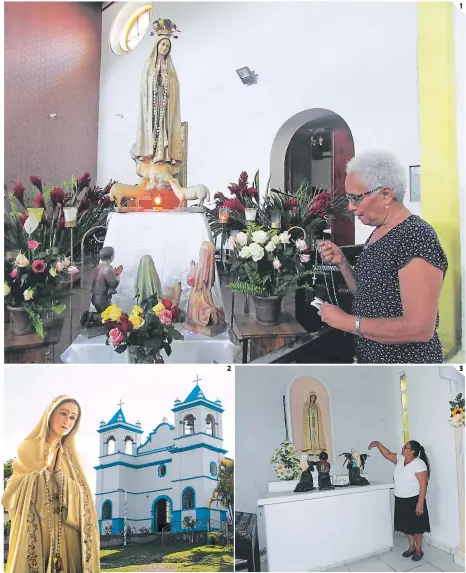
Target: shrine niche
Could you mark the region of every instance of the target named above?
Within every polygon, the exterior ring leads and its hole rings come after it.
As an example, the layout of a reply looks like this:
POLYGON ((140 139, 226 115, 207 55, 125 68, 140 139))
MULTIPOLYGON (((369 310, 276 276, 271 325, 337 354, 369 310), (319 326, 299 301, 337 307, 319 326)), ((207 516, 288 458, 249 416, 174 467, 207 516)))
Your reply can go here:
POLYGON ((311 377, 300 377, 292 382, 288 394, 289 431, 291 440, 301 456, 317 461, 321 452, 326 451, 331 462, 334 458, 333 453, 329 398, 325 386, 317 380, 311 377))

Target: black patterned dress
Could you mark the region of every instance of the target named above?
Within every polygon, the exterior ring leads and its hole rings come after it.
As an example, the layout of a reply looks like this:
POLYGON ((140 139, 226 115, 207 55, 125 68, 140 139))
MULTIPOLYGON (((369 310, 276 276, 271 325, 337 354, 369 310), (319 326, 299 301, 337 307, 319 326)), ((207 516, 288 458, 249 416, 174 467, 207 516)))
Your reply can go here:
MULTIPOLYGON (((403 313, 398 272, 414 258, 421 258, 443 271, 444 277, 448 266, 447 259, 434 229, 417 215, 411 215, 371 245, 368 239, 353 271, 357 286, 357 291, 354 297, 352 311, 355 316, 371 318, 383 318, 400 317, 403 313)), ((436 330, 440 321, 437 313, 436 327, 433 337, 427 342, 395 344, 384 344, 361 337, 356 337, 356 351, 358 363, 393 363, 443 363, 442 348, 436 330)))

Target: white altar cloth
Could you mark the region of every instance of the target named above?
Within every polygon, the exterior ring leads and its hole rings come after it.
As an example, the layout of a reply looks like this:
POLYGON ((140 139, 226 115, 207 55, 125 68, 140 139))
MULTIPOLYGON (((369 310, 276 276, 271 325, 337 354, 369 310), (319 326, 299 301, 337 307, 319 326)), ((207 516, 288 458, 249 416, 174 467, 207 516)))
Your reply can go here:
MULTIPOLYGON (((151 255, 164 290, 174 280, 178 279, 182 282, 181 308, 186 311, 190 288, 187 284, 186 280, 191 260, 198 261, 200 248, 203 241, 212 241, 212 235, 205 215, 201 213, 167 211, 153 212, 110 213, 104 246, 112 246, 115 250, 114 266, 123 265, 123 270, 117 292, 111 300, 126 312, 130 312, 134 303, 134 283, 141 257, 146 254, 151 255)), ((220 283, 217 275, 212 292, 214 303, 223 307, 220 283)))
MULTIPOLYGON (((226 332, 212 338, 177 327, 184 336, 184 340, 174 340, 171 345, 172 351, 170 358, 166 356, 165 351, 160 351, 166 364, 210 364, 214 363, 225 364, 233 364, 236 354, 241 350, 231 342, 226 332)), ((106 335, 88 339, 82 335, 79 335, 61 356, 62 362, 69 364, 98 363, 102 364, 128 363, 128 351, 118 355, 111 346, 105 344, 106 335)))
POLYGON ((390 490, 394 487, 393 483, 373 483, 368 486, 355 486, 322 491, 316 490, 304 493, 284 492, 270 493, 258 501, 258 506, 264 509, 267 551, 269 571, 293 572, 324 571, 352 561, 389 550, 393 545, 393 533, 390 490))

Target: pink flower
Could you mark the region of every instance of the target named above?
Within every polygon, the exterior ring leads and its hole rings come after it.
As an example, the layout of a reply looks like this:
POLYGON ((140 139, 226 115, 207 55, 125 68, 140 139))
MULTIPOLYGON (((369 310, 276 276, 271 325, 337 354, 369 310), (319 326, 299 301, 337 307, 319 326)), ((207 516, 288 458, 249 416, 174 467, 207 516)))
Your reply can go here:
POLYGON ((172 314, 169 310, 165 309, 166 310, 161 311, 159 315, 158 316, 162 323, 166 325, 170 325, 172 321, 172 314))
POLYGON ((63 262, 57 262, 55 266, 56 270, 60 272, 61 271, 65 268, 65 266, 63 262))
POLYGON ((273 263, 272 262, 274 270, 279 270, 281 267, 282 266, 281 263, 278 258, 274 258, 273 263))
POLYGON ((301 262, 304 263, 308 263, 310 259, 310 255, 308 254, 301 254, 300 257, 301 262))
POLYGON ((13 269, 9 274, 12 279, 16 278, 18 272, 17 269, 13 269))
POLYGON ((46 265, 45 261, 38 259, 32 263, 31 267, 33 272, 36 273, 41 273, 45 271, 46 269, 46 265))
POLYGON ((38 246, 39 248, 39 243, 35 240, 29 240, 28 243, 28 248, 35 250, 38 246))
POLYGON ((65 257, 65 259, 63 261, 64 268, 66 268, 70 265, 70 261, 69 259, 65 257))
POLYGON ((79 269, 75 266, 69 266, 67 270, 69 275, 74 275, 78 273, 79 271, 79 269))
POLYGON ((120 328, 115 328, 109 331, 110 342, 113 346, 117 346, 119 344, 124 341, 125 337, 123 333, 118 329, 120 328))

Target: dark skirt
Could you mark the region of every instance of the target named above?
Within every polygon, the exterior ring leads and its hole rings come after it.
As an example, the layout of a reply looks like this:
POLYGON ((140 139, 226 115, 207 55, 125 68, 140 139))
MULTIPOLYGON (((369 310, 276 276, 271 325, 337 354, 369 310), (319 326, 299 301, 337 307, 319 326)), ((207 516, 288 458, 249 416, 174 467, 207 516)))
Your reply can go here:
POLYGON ((415 497, 405 498, 395 497, 394 530, 401 533, 413 535, 414 534, 421 534, 426 532, 430 532, 430 525, 428 511, 425 499, 424 502, 424 513, 418 516, 415 511, 419 496, 413 496, 415 497))

